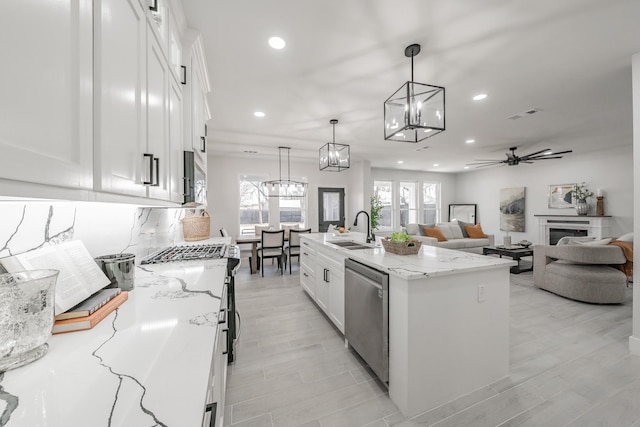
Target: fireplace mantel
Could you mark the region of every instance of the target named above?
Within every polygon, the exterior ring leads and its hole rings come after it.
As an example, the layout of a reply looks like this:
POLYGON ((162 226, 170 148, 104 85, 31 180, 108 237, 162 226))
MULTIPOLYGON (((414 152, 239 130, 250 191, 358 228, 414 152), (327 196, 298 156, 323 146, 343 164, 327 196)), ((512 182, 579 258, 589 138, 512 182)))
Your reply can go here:
POLYGON ((589 237, 593 237, 600 239, 610 236, 610 222, 611 216, 601 216, 587 215, 583 216, 573 215, 533 215, 538 218, 539 226, 539 243, 545 244, 549 244, 550 238, 550 229, 554 228, 558 229, 577 230, 586 230, 589 237))

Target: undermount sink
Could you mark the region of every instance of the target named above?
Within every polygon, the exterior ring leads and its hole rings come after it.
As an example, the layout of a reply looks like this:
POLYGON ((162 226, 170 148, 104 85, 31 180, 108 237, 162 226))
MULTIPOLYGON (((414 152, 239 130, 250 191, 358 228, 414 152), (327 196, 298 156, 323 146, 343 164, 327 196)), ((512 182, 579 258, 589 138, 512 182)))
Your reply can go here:
POLYGON ((338 240, 336 241, 327 241, 327 242, 337 246, 339 246, 345 249, 353 250, 362 249, 372 249, 375 247, 373 246, 367 245, 363 243, 351 241, 346 241, 338 240))

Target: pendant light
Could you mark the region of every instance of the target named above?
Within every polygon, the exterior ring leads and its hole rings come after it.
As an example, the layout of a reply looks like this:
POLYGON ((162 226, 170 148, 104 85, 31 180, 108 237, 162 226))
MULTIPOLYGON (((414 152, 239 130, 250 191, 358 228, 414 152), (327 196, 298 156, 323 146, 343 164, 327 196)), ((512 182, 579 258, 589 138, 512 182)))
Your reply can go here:
POLYGON ((306 196, 307 187, 307 183, 301 181, 291 180, 290 175, 290 159, 289 157, 290 147, 278 147, 279 153, 279 180, 262 181, 262 185, 265 189, 269 197, 294 198, 301 198, 306 196), (287 172, 286 179, 283 179, 282 168, 282 156, 283 150, 286 154, 287 172))
POLYGON ((405 56, 411 58, 411 80, 404 84, 390 97, 384 102, 384 139, 409 142, 415 143, 438 134, 445 130, 445 87, 436 86, 413 82, 413 59, 420 51, 420 44, 411 44, 405 50, 405 56))
POLYGON ((330 171, 339 172, 350 167, 350 146, 345 144, 337 144, 335 141, 335 126, 338 122, 338 119, 333 119, 329 121, 333 128, 333 138, 332 142, 326 144, 319 149, 319 169, 322 171, 330 171))

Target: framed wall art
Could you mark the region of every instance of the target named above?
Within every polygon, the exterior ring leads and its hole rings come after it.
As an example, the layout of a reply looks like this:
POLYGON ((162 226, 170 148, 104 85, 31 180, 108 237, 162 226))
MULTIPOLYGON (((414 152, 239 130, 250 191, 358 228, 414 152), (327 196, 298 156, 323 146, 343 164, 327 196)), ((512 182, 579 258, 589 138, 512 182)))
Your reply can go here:
POLYGON ((504 231, 525 232, 525 187, 517 187, 515 188, 505 188, 500 190, 500 230, 504 231))
POLYGON ((571 208, 574 206, 574 202, 571 191, 575 190, 575 184, 561 184, 557 185, 549 185, 548 194, 548 207, 558 209, 567 208, 571 208))

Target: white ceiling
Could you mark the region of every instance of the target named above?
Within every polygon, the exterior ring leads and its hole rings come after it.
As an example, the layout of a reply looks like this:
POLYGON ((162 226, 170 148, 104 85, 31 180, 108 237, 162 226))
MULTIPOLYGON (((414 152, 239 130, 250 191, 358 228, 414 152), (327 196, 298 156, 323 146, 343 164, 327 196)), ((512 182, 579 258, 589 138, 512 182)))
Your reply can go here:
POLYGON ((631 56, 640 51, 640 0, 284 0, 182 0, 188 25, 202 32, 212 90, 208 99, 213 118, 208 123, 208 145, 211 152, 234 153, 249 157, 243 150, 257 150, 259 155, 277 156, 277 146, 291 146, 291 158, 318 158, 318 148, 333 138, 329 120, 336 117, 336 142, 351 144, 352 159, 369 159, 373 166, 461 173, 465 164, 478 159, 502 159, 509 146, 518 146, 520 156, 545 147, 557 151, 573 148, 575 155, 608 146, 632 144, 631 56), (420 43, 423 51, 414 59, 414 81, 446 87, 446 131, 416 144, 383 140, 383 101, 410 78, 410 60, 403 55, 406 45, 420 43), (287 46, 281 51, 270 48, 266 40, 275 34, 285 39, 287 46), (542 112, 514 121, 506 117, 537 107, 542 112), (472 96, 485 91, 490 96, 482 102, 471 101, 472 96), (266 118, 254 118, 253 111, 265 111, 266 118), (473 144, 464 143, 469 137, 477 141, 473 144))

